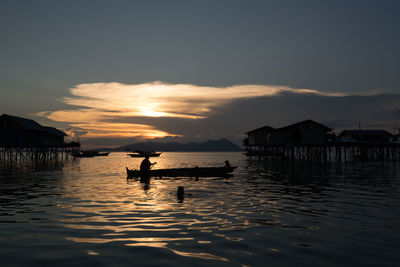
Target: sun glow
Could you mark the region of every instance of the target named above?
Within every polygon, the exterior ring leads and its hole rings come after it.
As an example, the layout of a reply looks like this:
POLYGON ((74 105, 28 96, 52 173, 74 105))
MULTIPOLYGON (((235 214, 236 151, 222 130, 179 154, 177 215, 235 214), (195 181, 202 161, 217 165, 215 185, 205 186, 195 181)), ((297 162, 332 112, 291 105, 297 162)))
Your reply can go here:
POLYGON ((114 137, 131 137, 152 138, 170 136, 179 136, 179 134, 167 132, 147 124, 145 118, 160 118, 165 117, 185 119, 202 119, 207 117, 215 108, 239 99, 276 96, 286 92, 301 94, 311 94, 333 96, 342 96, 342 94, 330 94, 308 89, 297 89, 284 86, 260 85, 238 85, 221 88, 220 87, 198 86, 190 84, 170 84, 158 82, 139 84, 125 84, 112 82, 110 83, 100 83, 80 84, 69 90, 72 96, 61 99, 66 104, 76 107, 75 109, 41 112, 37 114, 55 121, 68 123, 79 130, 86 132, 85 138, 114 137), (128 122, 139 118, 145 123, 132 123, 128 122))
POLYGON ((118 123, 75 123, 70 125, 81 129, 85 129, 89 132, 84 136, 87 138, 101 138, 112 137, 125 138, 140 137, 146 139, 160 138, 167 136, 173 136, 177 137, 181 135, 176 135, 163 131, 158 130, 153 127, 149 125, 140 124, 118 123))

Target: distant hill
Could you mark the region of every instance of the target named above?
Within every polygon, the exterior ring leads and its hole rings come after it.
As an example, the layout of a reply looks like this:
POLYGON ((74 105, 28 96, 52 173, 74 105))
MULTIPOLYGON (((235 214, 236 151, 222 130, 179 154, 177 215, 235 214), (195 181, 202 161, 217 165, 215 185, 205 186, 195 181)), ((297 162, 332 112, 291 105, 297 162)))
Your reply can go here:
POLYGON ((185 144, 176 142, 163 143, 155 142, 145 142, 126 145, 118 148, 110 148, 98 149, 104 151, 133 151, 137 150, 150 151, 154 151, 171 152, 175 151, 184 152, 225 152, 242 151, 242 149, 227 139, 223 138, 218 140, 209 140, 205 142, 198 143, 194 142, 185 144))

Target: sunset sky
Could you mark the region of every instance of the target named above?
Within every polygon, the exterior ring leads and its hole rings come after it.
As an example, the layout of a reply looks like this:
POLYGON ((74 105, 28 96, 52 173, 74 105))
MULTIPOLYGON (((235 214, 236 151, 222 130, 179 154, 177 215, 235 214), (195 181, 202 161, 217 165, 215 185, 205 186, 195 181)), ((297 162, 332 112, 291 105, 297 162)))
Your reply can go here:
POLYGON ((400 1, 340 1, 266 1, 168 1, 56 1, 6 1, 0 1, 0 114, 4 113, 33 119, 44 125, 57 127, 76 137, 89 146, 117 146, 148 139, 184 141, 201 141, 225 137, 239 144, 246 131, 266 125, 279 127, 305 119, 313 119, 337 130, 354 128, 394 130, 400 126, 400 1))

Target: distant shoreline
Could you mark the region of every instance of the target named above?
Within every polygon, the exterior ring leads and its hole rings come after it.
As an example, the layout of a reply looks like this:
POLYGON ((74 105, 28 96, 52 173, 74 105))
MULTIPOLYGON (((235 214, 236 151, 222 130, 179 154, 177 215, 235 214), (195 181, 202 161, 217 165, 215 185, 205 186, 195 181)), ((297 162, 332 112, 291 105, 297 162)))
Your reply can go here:
POLYGON ((204 142, 198 143, 194 142, 185 144, 181 143, 173 142, 165 143, 151 142, 147 142, 131 144, 120 147, 114 148, 99 148, 94 150, 114 152, 134 152, 138 150, 143 151, 173 152, 239 152, 244 150, 232 142, 224 138, 217 140, 209 140, 204 142))

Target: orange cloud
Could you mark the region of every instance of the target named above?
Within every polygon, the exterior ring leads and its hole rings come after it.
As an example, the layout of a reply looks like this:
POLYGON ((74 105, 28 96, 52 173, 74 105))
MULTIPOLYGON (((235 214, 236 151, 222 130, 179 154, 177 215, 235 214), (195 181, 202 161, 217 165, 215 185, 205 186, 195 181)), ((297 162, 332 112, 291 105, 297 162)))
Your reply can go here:
POLYGON ((82 129, 86 129, 88 132, 85 137, 88 138, 93 138, 116 137, 126 137, 124 138, 133 137, 140 137, 148 139, 169 136, 178 136, 180 135, 175 135, 162 131, 155 129, 152 126, 143 124, 117 123, 110 123, 99 122, 95 123, 74 123, 70 125, 82 129))
POLYGON ((238 85, 221 88, 220 87, 200 86, 189 84, 172 84, 157 82, 138 84, 125 84, 113 82, 109 83, 96 83, 80 84, 69 90, 72 96, 63 98, 62 102, 78 108, 65 110, 41 112, 37 114, 55 121, 68 123, 72 126, 88 132, 85 136, 86 138, 107 137, 137 137, 150 138, 179 135, 156 129, 150 125, 142 124, 135 124, 110 122, 110 118, 159 117, 169 117, 189 119, 200 119, 205 118, 215 108, 238 99, 274 96, 287 92, 298 94, 311 94, 333 96, 342 96, 342 94, 330 94, 308 89, 297 89, 284 86, 260 85, 238 85))

